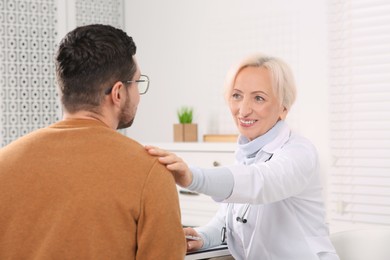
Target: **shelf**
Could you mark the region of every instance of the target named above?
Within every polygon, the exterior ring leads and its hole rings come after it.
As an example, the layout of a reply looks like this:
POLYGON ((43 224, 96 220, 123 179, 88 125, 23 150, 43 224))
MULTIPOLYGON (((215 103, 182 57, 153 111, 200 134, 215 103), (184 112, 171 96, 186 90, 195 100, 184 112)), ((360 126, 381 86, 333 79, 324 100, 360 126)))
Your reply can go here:
POLYGON ((234 143, 214 142, 172 142, 170 143, 144 143, 146 146, 146 144, 159 147, 163 149, 168 150, 174 152, 182 151, 191 152, 225 152, 230 153, 235 151, 238 144, 234 143))

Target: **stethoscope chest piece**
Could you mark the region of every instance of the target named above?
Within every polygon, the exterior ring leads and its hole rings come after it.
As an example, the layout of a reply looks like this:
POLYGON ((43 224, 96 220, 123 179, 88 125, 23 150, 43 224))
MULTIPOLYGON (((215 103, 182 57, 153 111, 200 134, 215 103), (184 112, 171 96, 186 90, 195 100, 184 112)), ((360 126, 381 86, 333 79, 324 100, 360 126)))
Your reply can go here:
POLYGON ((249 209, 250 205, 251 204, 246 204, 243 211, 240 211, 243 213, 239 214, 241 216, 237 216, 236 221, 239 222, 243 223, 243 224, 247 223, 246 215, 249 209))

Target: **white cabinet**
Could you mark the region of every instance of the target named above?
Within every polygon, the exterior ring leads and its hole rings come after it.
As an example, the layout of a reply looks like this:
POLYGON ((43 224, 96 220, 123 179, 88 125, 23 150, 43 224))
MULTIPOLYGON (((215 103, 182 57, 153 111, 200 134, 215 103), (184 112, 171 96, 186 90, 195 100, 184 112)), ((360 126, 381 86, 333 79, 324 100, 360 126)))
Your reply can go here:
MULTIPOLYGON (((234 152, 236 147, 236 143, 161 143, 157 144, 151 144, 175 153, 190 165, 206 168, 210 168, 234 163, 234 152)), ((214 215, 218 209, 219 205, 208 196, 201 194, 191 192, 178 186, 179 197, 182 217, 182 224, 185 226, 199 226, 207 224, 208 222, 214 215)))

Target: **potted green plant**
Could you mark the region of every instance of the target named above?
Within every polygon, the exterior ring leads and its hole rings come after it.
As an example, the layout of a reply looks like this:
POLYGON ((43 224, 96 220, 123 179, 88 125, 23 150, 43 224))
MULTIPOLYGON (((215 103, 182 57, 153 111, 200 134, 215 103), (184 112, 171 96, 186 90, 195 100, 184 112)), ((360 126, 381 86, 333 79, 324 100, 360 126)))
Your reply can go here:
POLYGON ((178 118, 180 124, 190 124, 192 123, 193 115, 193 110, 192 108, 184 106, 177 110, 177 114, 178 118))
POLYGON ((193 118, 193 108, 184 106, 183 106, 177 110, 177 114, 179 122, 179 124, 174 124, 174 141, 177 142, 196 142, 197 140, 197 124, 193 124, 192 122, 193 118))

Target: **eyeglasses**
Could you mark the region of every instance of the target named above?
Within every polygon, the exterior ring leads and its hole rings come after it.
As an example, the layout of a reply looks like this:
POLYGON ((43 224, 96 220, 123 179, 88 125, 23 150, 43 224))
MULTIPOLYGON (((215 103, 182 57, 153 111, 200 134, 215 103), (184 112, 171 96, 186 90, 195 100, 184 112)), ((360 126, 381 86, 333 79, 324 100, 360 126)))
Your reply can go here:
MULTIPOLYGON (((138 87, 139 94, 141 95, 145 94, 148 90, 149 86, 149 81, 150 83, 149 77, 145 75, 140 75, 140 76, 139 80, 131 80, 121 81, 122 83, 127 84, 133 83, 137 83, 138 87)), ((111 93, 113 86, 112 86, 105 91, 105 95, 107 95, 111 93)))

